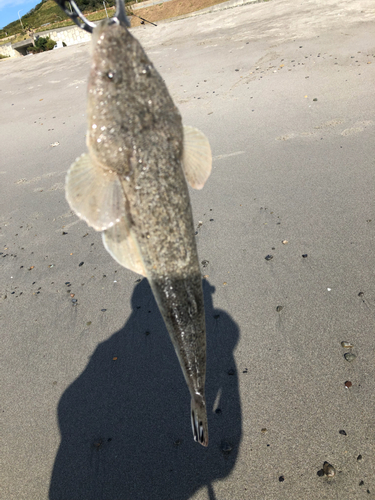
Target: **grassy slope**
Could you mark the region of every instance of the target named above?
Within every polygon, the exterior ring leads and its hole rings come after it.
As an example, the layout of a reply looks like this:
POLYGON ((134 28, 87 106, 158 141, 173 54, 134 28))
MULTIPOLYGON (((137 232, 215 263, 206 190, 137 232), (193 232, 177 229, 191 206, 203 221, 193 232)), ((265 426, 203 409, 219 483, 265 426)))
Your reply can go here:
MULTIPOLYGON (((74 24, 53 0, 46 0, 38 10, 29 15, 26 15, 21 18, 25 29, 22 33, 20 22, 18 20, 11 23, 5 27, 0 31, 0 45, 1 43, 1 38, 8 36, 15 35, 12 40, 4 40, 3 44, 9 41, 13 43, 28 38, 28 34, 26 30, 31 28, 35 32, 54 29, 74 24), (46 26, 41 26, 48 23, 51 23, 46 26)), ((222 2, 224 0, 172 0, 165 3, 134 11, 135 16, 131 16, 131 26, 137 26, 142 22, 137 16, 142 17, 152 22, 156 22, 161 20, 175 17, 199 10, 222 2)), ((89 20, 95 21, 105 17, 105 11, 101 10, 90 14, 84 13, 89 20)), ((107 9, 109 16, 113 15, 115 9, 111 7, 107 9)))
MULTIPOLYGON (((53 0, 47 0, 38 10, 34 12, 30 15, 22 16, 21 19, 24 27, 35 28, 39 27, 43 24, 48 23, 54 23, 68 18, 59 7, 53 0)), ((20 33, 21 29, 21 25, 18 19, 3 28, 0 32, 4 32, 4 37, 6 32, 10 35, 20 33)))
MULTIPOLYGON (((27 28, 35 30, 45 24, 50 23, 50 25, 44 27, 44 29, 50 29, 52 24, 52 28, 62 27, 68 24, 73 24, 57 4, 52 0, 46 0, 39 9, 29 14, 29 13, 21 17, 24 28, 27 28)), ((20 20, 16 20, 0 30, 0 38, 6 37, 6 31, 9 36, 16 34, 20 34, 22 30, 20 20)), ((92 20, 101 19, 105 16, 105 9, 91 14, 85 13, 86 17, 92 20)), ((108 13, 109 14, 115 10, 107 7, 108 13)))

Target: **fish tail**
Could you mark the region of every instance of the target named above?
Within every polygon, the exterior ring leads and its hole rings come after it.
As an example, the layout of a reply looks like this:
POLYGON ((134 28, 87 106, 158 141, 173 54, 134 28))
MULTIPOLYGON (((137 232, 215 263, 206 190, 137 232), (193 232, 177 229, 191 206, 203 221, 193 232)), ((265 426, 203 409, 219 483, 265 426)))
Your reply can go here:
POLYGON ((206 408, 206 404, 204 396, 199 394, 195 394, 191 400, 191 420, 193 433, 195 441, 206 447, 208 446, 208 428, 206 408))

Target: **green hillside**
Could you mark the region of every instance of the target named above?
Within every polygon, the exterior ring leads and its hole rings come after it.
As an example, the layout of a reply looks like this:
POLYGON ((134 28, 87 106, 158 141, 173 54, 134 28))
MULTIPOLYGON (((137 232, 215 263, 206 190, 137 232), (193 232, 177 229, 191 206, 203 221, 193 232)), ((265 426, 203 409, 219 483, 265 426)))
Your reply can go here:
MULTIPOLYGON (((48 29, 66 26, 66 25, 73 24, 56 3, 52 0, 43 0, 26 14, 20 17, 24 28, 23 31, 19 20, 14 21, 1 29, 0 30, 0 39, 18 34, 22 35, 26 35, 28 30, 48 29)), ((103 0, 75 0, 81 11, 91 20, 97 20, 105 17, 105 13, 103 4, 103 0)), ((107 9, 114 6, 116 0, 106 0, 106 5, 107 9)), ((111 8, 109 15, 114 11, 111 8)))

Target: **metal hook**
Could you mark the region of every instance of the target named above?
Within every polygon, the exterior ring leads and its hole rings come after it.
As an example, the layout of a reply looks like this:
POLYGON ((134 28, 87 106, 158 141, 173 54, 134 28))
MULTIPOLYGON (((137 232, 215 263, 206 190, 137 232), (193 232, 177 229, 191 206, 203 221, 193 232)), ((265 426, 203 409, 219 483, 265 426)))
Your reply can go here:
POLYGON ((82 13, 79 9, 74 0, 55 0, 55 1, 70 19, 78 26, 82 29, 90 33, 92 33, 96 25, 84 17, 82 13), (75 12, 71 12, 71 11, 67 9, 67 4, 71 5, 75 12))

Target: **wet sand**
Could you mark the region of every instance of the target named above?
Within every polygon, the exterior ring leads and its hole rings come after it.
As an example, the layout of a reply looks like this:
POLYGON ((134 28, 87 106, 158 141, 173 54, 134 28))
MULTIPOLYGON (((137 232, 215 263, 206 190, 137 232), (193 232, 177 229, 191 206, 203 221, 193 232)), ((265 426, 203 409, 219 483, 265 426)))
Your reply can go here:
POLYGON ((205 500, 244 499, 275 500, 375 498, 374 421, 375 364, 374 153, 375 110, 373 84, 375 76, 374 7, 368 0, 295 2, 276 0, 133 30, 166 81, 186 123, 200 128, 210 139, 214 158, 212 174, 203 191, 191 193, 205 293, 208 343, 207 390, 210 444, 207 451, 192 441, 189 412, 190 398, 177 360, 146 280, 117 265, 103 249, 101 236, 75 217, 64 198, 64 176, 71 162, 85 150, 86 119, 85 100, 90 46, 81 45, 0 63, 1 210, 0 225, 2 275, 0 292, 1 350, 1 405, 0 498, 6 500, 205 500), (324 461, 335 467, 335 477, 322 475, 324 461), (354 347, 342 348, 341 341, 350 342, 354 347))

